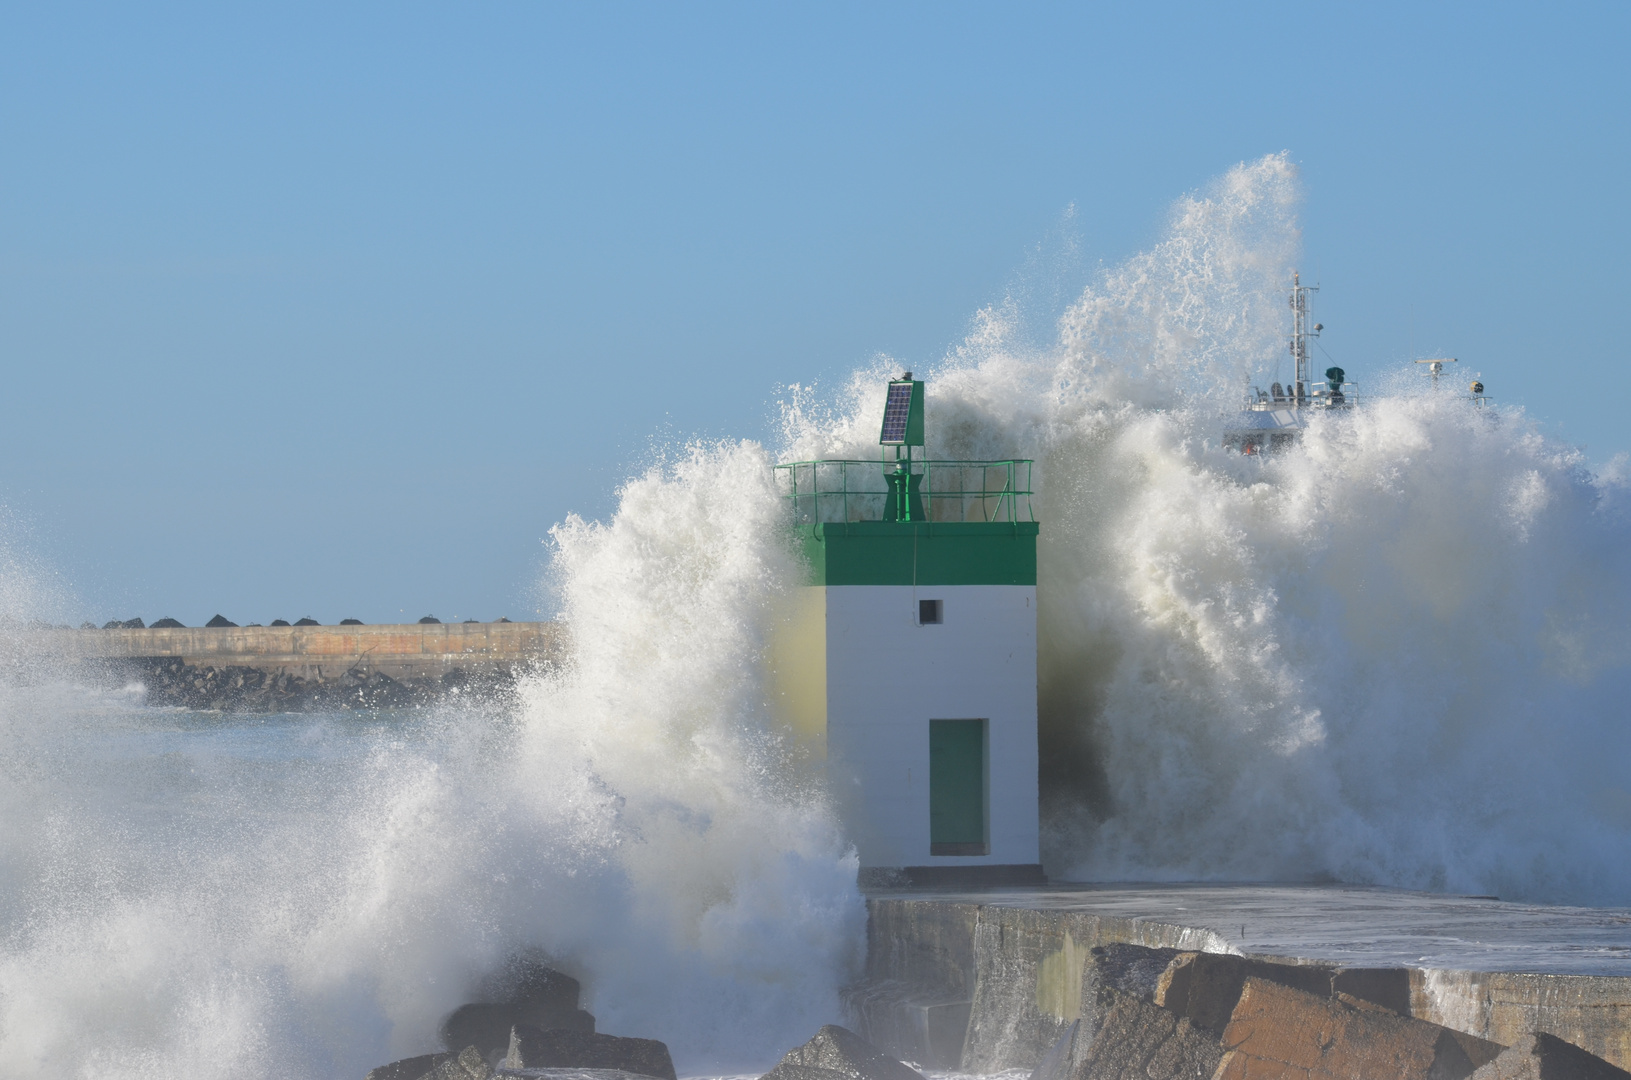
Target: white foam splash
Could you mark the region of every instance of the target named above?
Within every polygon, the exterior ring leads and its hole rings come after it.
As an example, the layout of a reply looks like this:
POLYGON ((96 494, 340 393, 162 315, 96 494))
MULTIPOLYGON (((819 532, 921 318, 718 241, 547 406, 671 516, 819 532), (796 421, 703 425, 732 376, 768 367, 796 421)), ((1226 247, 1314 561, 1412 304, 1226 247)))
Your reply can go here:
POLYGON ((837 989, 857 971, 866 926, 853 859, 813 784, 786 755, 766 711, 759 654, 775 595, 797 579, 762 452, 751 445, 693 449, 626 486, 618 514, 606 525, 572 520, 557 530, 557 565, 577 659, 569 669, 530 681, 515 708, 456 708, 417 718, 248 721, 141 709, 62 686, 0 689, 5 835, 0 841, 0 1074, 72 1077, 355 1077, 394 1058, 435 1050, 438 1022, 519 949, 543 954, 582 978, 601 1031, 664 1039, 684 1072, 761 1067, 838 1015, 837 989))
MULTIPOLYGON (((582 977, 603 1030, 665 1038, 687 1071, 761 1067, 837 1013, 836 988, 854 973, 865 927, 850 857, 811 778, 784 751, 764 707, 761 654, 774 597, 797 581, 763 451, 749 444, 689 448, 625 487, 614 519, 559 528, 555 569, 576 664, 527 685, 516 708, 461 707, 405 719, 247 722, 134 708, 127 699, 53 684, 0 687, 0 1075, 66 1077, 357 1077, 384 1060, 433 1049, 437 1022, 515 949, 539 950, 582 977)), ((1051 346, 1021 346, 1011 305, 982 313, 968 340, 929 375, 929 450, 935 457, 1035 457, 1039 463, 1041 673, 1047 868, 1079 878, 1336 878, 1577 902, 1631 903, 1631 802, 1623 705, 1631 688, 1631 503, 1623 460, 1592 473, 1576 452, 1538 436, 1519 413, 1487 411, 1415 389, 1314 424, 1296 452, 1253 460, 1223 453, 1218 432, 1245 376, 1283 349, 1285 280, 1297 247, 1295 175, 1279 155, 1242 166, 1178 206, 1166 241, 1100 278, 1067 312, 1051 346)), ((878 378, 898 369, 885 357, 829 398, 799 391, 788 410, 787 455, 871 457, 881 409, 878 378)))
MULTIPOLYGON (((1575 450, 1541 437, 1518 411, 1477 410, 1465 399, 1401 383, 1351 415, 1315 421, 1297 452, 1251 460, 1219 449, 1225 417, 1253 371, 1270 370, 1288 331, 1284 297, 1297 247, 1295 175, 1282 154, 1241 166, 1176 208, 1169 235, 1155 249, 1105 273, 1061 319, 1059 340, 1048 348, 1021 347, 1002 313, 985 311, 964 346, 929 374, 929 457, 1034 456, 1040 480, 1039 606, 1046 864, 1053 875, 1102 880, 1316 878, 1593 903, 1631 903, 1631 787, 1618 772, 1631 743, 1621 714, 1631 688, 1631 547, 1623 460, 1593 474, 1575 450)), ((799 457, 863 455, 878 422, 877 378, 895 366, 884 357, 825 412, 804 392, 787 409, 788 441, 799 457)))

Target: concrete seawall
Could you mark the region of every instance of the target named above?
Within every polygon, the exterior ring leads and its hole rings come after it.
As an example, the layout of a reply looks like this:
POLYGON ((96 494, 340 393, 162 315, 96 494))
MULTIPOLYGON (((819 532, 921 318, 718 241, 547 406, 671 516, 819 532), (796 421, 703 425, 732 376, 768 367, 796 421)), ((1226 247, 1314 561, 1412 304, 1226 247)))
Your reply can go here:
POLYGON ((312 707, 333 708, 398 706, 422 702, 449 690, 500 688, 535 666, 559 662, 567 640, 558 623, 480 623, 133 629, 38 629, 7 635, 0 647, 20 674, 64 669, 90 681, 142 683, 150 703, 199 708, 262 711, 312 707))
POLYGON ((864 981, 845 990, 845 1000, 861 1032, 896 1055, 938 1068, 980 1073, 1032 1068, 1082 1013, 1091 948, 1117 943, 1236 955, 1282 963, 1331 965, 1371 1000, 1386 1000, 1398 1011, 1508 1046, 1534 1031, 1546 1031, 1624 1068, 1631 1068, 1631 910, 1552 907, 1347 886, 1196 885, 1192 886, 1064 885, 1015 890, 876 892, 869 896, 868 960, 864 981))

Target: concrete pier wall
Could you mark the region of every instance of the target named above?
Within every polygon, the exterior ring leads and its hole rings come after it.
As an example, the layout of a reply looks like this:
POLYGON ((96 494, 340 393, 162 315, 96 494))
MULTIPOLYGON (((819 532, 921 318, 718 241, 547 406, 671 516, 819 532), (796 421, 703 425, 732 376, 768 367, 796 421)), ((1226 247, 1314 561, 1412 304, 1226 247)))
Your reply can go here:
POLYGON ((869 949, 865 978, 845 991, 846 1004, 863 1033, 898 1056, 940 1068, 980 1073, 1032 1068, 1082 1013, 1090 949, 1116 943, 1236 955, 1284 964, 1329 966, 1337 989, 1506 1046, 1537 1030, 1555 1035, 1626 1069, 1631 1063, 1631 911, 1545 907, 1359 887, 1237 886, 1066 886, 980 892, 875 893, 869 897, 869 949))

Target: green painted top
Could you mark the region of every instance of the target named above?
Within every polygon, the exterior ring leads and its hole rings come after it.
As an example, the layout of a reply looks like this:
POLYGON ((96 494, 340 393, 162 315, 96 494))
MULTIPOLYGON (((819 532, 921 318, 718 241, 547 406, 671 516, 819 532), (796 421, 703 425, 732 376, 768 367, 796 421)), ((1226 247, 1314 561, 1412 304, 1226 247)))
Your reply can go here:
POLYGON ((857 521, 820 523, 799 528, 815 585, 835 586, 858 585, 1036 585, 1036 542, 1040 527, 1034 522, 913 522, 857 521))

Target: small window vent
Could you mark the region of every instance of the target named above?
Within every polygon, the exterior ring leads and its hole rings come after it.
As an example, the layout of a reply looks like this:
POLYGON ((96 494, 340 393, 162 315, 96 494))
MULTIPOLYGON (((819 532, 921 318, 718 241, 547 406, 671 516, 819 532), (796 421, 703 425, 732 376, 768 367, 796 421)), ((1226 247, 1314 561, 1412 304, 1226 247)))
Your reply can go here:
POLYGON ((919 625, 926 625, 941 624, 943 620, 943 602, 938 599, 919 601, 919 625))

